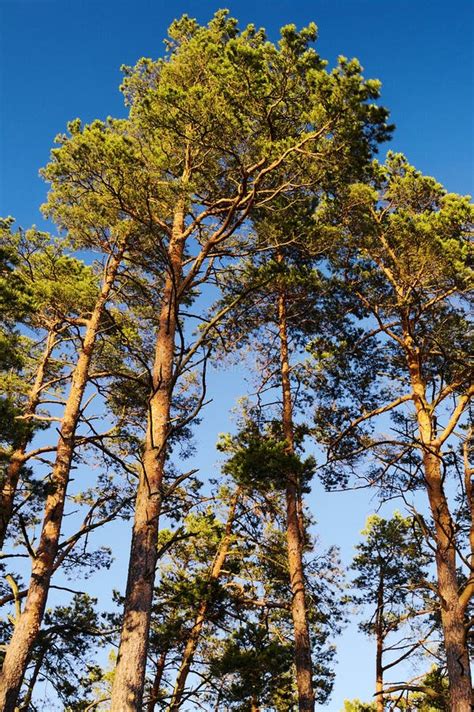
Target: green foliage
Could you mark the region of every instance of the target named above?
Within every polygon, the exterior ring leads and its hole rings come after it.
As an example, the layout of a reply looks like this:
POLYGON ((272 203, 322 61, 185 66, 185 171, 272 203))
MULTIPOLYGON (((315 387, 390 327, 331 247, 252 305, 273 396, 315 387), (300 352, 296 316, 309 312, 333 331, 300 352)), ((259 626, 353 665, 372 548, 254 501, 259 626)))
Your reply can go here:
POLYGON ((44 328, 53 323, 61 323, 65 318, 88 314, 97 296, 97 279, 91 268, 85 265, 83 261, 65 254, 65 243, 33 228, 25 231, 20 229, 12 233, 10 221, 10 231, 3 231, 3 242, 6 250, 15 255, 15 272, 8 274, 8 291, 3 288, 0 281, 0 309, 2 314, 8 310, 17 322, 23 322, 34 328, 44 328), (18 302, 21 289, 21 303, 18 302), (8 308, 7 301, 8 296, 10 300, 8 308))
POLYGON ((289 477, 299 477, 303 485, 307 484, 311 478, 314 472, 315 463, 313 458, 307 458, 303 462, 297 454, 289 453, 287 445, 284 441, 276 439, 270 430, 262 434, 255 424, 249 424, 246 428, 240 431, 237 436, 222 435, 217 445, 218 450, 231 454, 223 466, 223 472, 231 476, 239 484, 259 490, 275 489, 280 490, 284 489, 289 477))
POLYGON ((44 676, 55 681, 55 690, 66 707, 79 710, 86 707, 86 703, 81 701, 79 696, 90 694, 92 686, 101 678, 101 669, 93 663, 93 654, 98 642, 103 638, 104 632, 99 616, 95 609, 96 599, 92 599, 86 594, 76 594, 69 606, 60 606, 46 613, 44 621, 45 628, 38 640, 37 647, 42 652, 46 647, 46 652, 42 668, 44 676))
POLYGON ((68 125, 69 135, 59 135, 55 140, 60 146, 52 151, 51 161, 41 174, 52 184, 47 203, 42 207, 45 214, 53 218, 57 225, 68 232, 68 238, 74 247, 97 249, 102 252, 113 252, 118 242, 129 236, 131 229, 129 222, 120 207, 120 201, 127 199, 128 203, 141 187, 138 181, 140 165, 131 141, 126 134, 127 122, 110 119, 106 122, 97 121, 85 126, 77 119, 68 125), (122 194, 126 191, 127 198, 122 194))
POLYGON ((34 311, 34 301, 30 290, 22 277, 19 267, 19 259, 12 241, 13 236, 12 227, 14 222, 12 218, 0 219, 0 382, 0 444, 6 448, 13 446, 23 437, 25 427, 15 419, 20 412, 16 390, 24 391, 24 387, 21 383, 22 370, 26 364, 25 351, 29 347, 28 340, 21 336, 18 328, 34 311))
POLYGON ((377 707, 375 702, 368 703, 364 703, 356 699, 353 700, 344 700, 344 706, 342 712, 376 712, 377 707))
POLYGON ((122 88, 129 111, 129 120, 109 120, 83 126, 78 119, 68 125, 69 134, 57 137, 58 146, 43 174, 53 184, 45 209, 77 244, 112 249, 115 239, 130 237, 130 248, 137 258, 143 259, 145 244, 152 250, 155 262, 162 260, 177 199, 183 199, 193 220, 202 208, 217 221, 213 224, 200 220, 196 238, 202 246, 227 211, 230 232, 239 226, 251 203, 268 202, 272 193, 292 196, 299 185, 306 186, 305 169, 298 151, 303 150, 307 165, 314 163, 317 172, 332 159, 329 181, 333 183, 337 174, 363 166, 378 142, 387 138, 386 110, 371 103, 379 95, 378 83, 363 78, 358 63, 341 59, 337 69, 330 74, 312 46, 317 32, 314 24, 299 31, 292 25, 283 28, 278 46, 266 40, 265 32, 250 25, 240 31, 237 21, 220 10, 205 27, 185 15, 170 26, 166 57, 159 60, 141 59, 135 67, 125 67, 122 88), (278 190, 278 184, 292 184, 291 190, 278 190))
POLYGON ((5 325, 10 325, 22 320, 33 308, 31 295, 18 270, 19 259, 12 239, 14 235, 12 228, 14 221, 12 217, 0 220, 0 315, 5 325))
POLYGON ((374 164, 370 183, 350 185, 340 199, 322 201, 315 214, 316 230, 330 247, 327 252, 328 265, 337 286, 334 297, 340 299, 340 289, 344 293, 341 312, 333 312, 333 328, 318 334, 308 348, 312 356, 308 380, 316 395, 315 437, 328 445, 331 463, 323 475, 330 486, 348 479, 370 448, 385 463, 399 451, 403 468, 370 467, 369 481, 382 480, 387 492, 392 485, 413 488, 421 486, 415 424, 408 405, 396 401, 411 391, 410 373, 406 361, 407 337, 413 341, 427 393, 432 394, 433 417, 440 421, 446 419, 448 393, 462 394, 469 386, 471 369, 470 360, 469 293, 472 282, 472 230, 474 222, 474 207, 466 196, 448 194, 438 182, 416 170, 403 155, 388 152, 386 165, 374 164), (397 434, 393 448, 389 445, 393 436, 373 437, 381 407, 392 413, 397 434), (401 454, 400 441, 407 446, 401 454))
POLYGON ((423 539, 415 520, 396 512, 391 519, 385 519, 377 515, 371 515, 367 520, 365 528, 362 532, 364 540, 356 546, 357 553, 353 560, 351 567, 356 574, 352 584, 355 591, 350 598, 355 602, 366 604, 372 607, 377 606, 378 614, 374 617, 370 611, 370 618, 360 624, 361 630, 370 635, 375 635, 376 624, 381 624, 384 637, 398 629, 404 621, 416 615, 416 611, 424 602, 420 589, 420 582, 426 578, 429 557, 423 549, 423 539))
MULTIPOLYGON (((0 221, 0 251, 5 261, 1 264, 0 281, 0 314, 2 321, 0 332, 0 387, 2 395, 0 399, 0 438, 6 450, 30 439, 41 424, 32 420, 26 421, 19 420, 29 402, 29 396, 49 333, 56 333, 58 341, 60 332, 66 337, 66 326, 77 317, 87 318, 97 295, 97 279, 92 269, 76 258, 65 254, 63 241, 53 240, 49 234, 32 229, 25 231, 21 229, 13 231, 13 219, 0 221)), ((59 373, 60 365, 53 366, 51 355, 44 367, 44 380, 59 373)))
MULTIPOLYGON (((95 608, 97 601, 86 594, 75 594, 70 604, 58 606, 45 612, 44 626, 36 642, 26 674, 23 689, 23 703, 30 699, 34 684, 38 681, 47 681, 53 685, 56 694, 66 710, 77 712, 86 709, 93 686, 102 678, 102 671, 93 660, 98 646, 104 641, 105 629, 95 608)), ((50 704, 51 700, 46 699, 44 704, 50 704)), ((5 636, 8 631, 4 630, 5 636)))
POLYGON ((441 668, 437 666, 433 666, 429 673, 422 677, 417 684, 423 691, 410 693, 407 698, 406 706, 400 708, 409 711, 411 710, 418 710, 421 712, 435 712, 439 710, 443 712, 449 708, 449 697, 448 682, 446 672, 441 668))
POLYGON ((264 623, 258 622, 249 622, 244 626, 239 627, 225 643, 221 654, 211 659, 210 672, 217 682, 222 680, 223 684, 221 699, 232 710, 249 711, 252 699, 260 706, 268 706, 276 710, 291 710, 296 702, 292 668, 293 656, 292 646, 281 642, 277 637, 270 634, 264 623))
MULTIPOLYGON (((386 697, 387 705, 395 704, 394 709, 404 712, 444 712, 449 709, 448 684, 445 672, 437 666, 433 666, 429 672, 407 685, 407 691, 399 690, 386 697), (410 691, 414 688, 418 691, 410 691)), ((376 712, 377 708, 376 702, 365 703, 355 699, 353 700, 345 700, 342 712, 376 712)))

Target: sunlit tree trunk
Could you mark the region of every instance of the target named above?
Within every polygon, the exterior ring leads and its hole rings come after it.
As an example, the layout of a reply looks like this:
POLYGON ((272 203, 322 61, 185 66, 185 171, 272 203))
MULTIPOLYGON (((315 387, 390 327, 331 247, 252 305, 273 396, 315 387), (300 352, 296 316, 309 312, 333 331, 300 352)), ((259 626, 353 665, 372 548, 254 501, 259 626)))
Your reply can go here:
POLYGON ((464 596, 470 596, 474 582, 474 490, 474 469, 471 465, 470 455, 473 447, 474 427, 470 426, 462 446, 464 466, 464 481, 466 501, 468 507, 470 527, 469 528, 469 543, 470 547, 469 562, 471 573, 470 579, 464 592, 464 596))
POLYGON ((251 712, 260 712, 260 708, 258 704, 258 701, 255 695, 253 695, 251 699, 251 712))
POLYGON ((455 712, 467 712, 472 710, 472 688, 469 655, 467 645, 465 623, 465 609, 460 600, 456 566, 455 530, 442 483, 441 460, 438 453, 425 452, 423 457, 431 511, 436 529, 436 558, 437 582, 441 605, 441 615, 449 683, 451 710, 455 712))
MULTIPOLYGON (((25 451, 31 439, 31 435, 25 434, 17 444, 11 456, 2 485, 0 497, 0 550, 3 549, 8 526, 13 512, 14 500, 24 459, 25 451)), ((41 390, 44 383, 46 369, 57 339, 57 333, 53 329, 48 332, 43 352, 39 361, 34 382, 29 394, 27 403, 22 416, 31 416, 35 414, 40 398, 41 390)))
MULTIPOLYGON (((312 675, 311 645, 307 615, 303 561, 303 543, 300 518, 301 507, 299 482, 296 474, 292 474, 287 477, 286 492, 287 532, 288 562, 292 595, 291 609, 294 629, 295 661, 298 695, 299 712, 313 711, 315 702, 312 675)), ((278 310, 280 349, 280 373, 282 389, 283 411, 283 431, 287 446, 288 453, 294 453, 293 410, 292 405, 288 344, 286 300, 283 288, 278 295, 278 310)))
POLYGON ((52 472, 50 490, 45 502, 44 517, 39 541, 32 567, 32 572, 23 612, 17 620, 11 640, 7 647, 0 679, 0 709, 4 712, 13 712, 14 710, 28 661, 40 628, 45 608, 59 543, 67 488, 74 447, 74 440, 95 343, 104 309, 112 290, 123 253, 123 251, 109 258, 105 271, 100 294, 87 325, 82 346, 73 375, 71 386, 60 427, 60 435, 57 446, 56 457, 52 472))
POLYGON ((184 205, 179 205, 175 211, 172 234, 169 247, 169 268, 164 287, 155 352, 153 375, 153 389, 149 402, 147 429, 142 468, 137 490, 122 630, 112 693, 111 712, 125 712, 141 710, 145 675, 157 554, 158 527, 161 502, 161 492, 170 426, 170 410, 173 390, 175 337, 178 317, 177 293, 182 277, 184 214, 184 205))
POLYGON ((436 557, 437 585, 441 608, 441 618, 446 656, 449 685, 451 712, 472 712, 472 686, 469 656, 466 639, 465 618, 465 606, 460 599, 457 572, 455 528, 444 489, 441 465, 442 461, 439 444, 437 443, 430 412, 426 397, 426 389, 422 374, 417 352, 410 334, 406 330, 405 335, 406 350, 421 443, 425 480, 431 513, 434 523, 436 538, 436 557))
POLYGON ((148 701, 146 711, 149 712, 154 712, 156 704, 159 700, 161 684, 166 662, 168 652, 168 648, 165 648, 160 655, 159 659, 156 666, 155 674, 149 700, 148 701))

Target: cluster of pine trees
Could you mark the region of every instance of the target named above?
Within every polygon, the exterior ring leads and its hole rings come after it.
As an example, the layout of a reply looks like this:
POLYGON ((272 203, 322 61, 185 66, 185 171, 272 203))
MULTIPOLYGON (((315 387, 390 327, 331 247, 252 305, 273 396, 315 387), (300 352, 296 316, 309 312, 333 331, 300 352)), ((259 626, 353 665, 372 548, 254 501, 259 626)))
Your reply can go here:
POLYGON ((368 614, 360 629, 374 639, 375 698, 371 703, 347 702, 347 710, 471 710, 470 633, 474 587, 474 507, 468 412, 473 389, 470 377, 468 315, 473 205, 413 168, 402 154, 389 153, 384 165, 374 159, 378 145, 391 136, 387 110, 377 104, 380 82, 363 78, 359 62, 342 57, 331 71, 313 48, 317 28, 284 27, 276 44, 251 24, 242 30, 226 11, 219 11, 205 27, 185 15, 170 26, 164 58, 124 68, 123 90, 128 118, 68 124, 42 173, 50 188, 43 212, 57 227, 58 237, 2 219, 0 227, 1 394, 0 401, 2 667, 0 705, 4 712, 40 710, 46 683, 63 709, 71 711, 236 710, 311 711, 331 695, 336 636, 354 605, 368 614), (313 515, 304 504, 314 477, 333 490, 362 486, 383 500, 396 499, 404 514, 371 517, 355 555, 349 594, 335 547, 325 551, 313 536, 313 515), (219 439, 220 473, 198 473, 192 463, 203 408, 213 396, 206 380, 210 367, 230 370, 238 362, 250 373, 249 392, 242 395, 236 431, 219 439), (128 578, 110 611, 101 611, 83 579, 107 581, 117 527, 131 532, 128 578), (401 681, 392 669, 416 656, 422 660, 423 674, 401 681), (114 651, 106 665, 101 649, 114 651))

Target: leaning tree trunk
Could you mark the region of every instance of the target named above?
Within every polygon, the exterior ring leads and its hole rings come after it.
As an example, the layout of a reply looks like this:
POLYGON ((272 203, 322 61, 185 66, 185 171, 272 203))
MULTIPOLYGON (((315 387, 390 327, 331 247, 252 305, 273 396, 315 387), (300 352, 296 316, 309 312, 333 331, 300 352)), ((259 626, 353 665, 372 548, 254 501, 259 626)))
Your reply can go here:
POLYGON ((18 708, 19 712, 29 712, 35 686, 39 676, 47 650, 46 645, 37 653, 37 657, 32 674, 28 682, 28 688, 26 693, 21 702, 21 707, 18 708))
MULTIPOLYGON (((286 492, 288 562, 292 595, 291 608, 294 632, 295 661, 298 695, 298 704, 300 712, 313 712, 315 703, 312 672, 311 645, 307 615, 303 559, 303 539, 300 513, 301 509, 300 487, 297 475, 293 473, 287 477, 286 492)), ((287 326, 286 299, 284 290, 281 290, 278 297, 278 308, 280 351, 280 362, 283 408, 283 430, 289 455, 294 452, 293 416, 290 377, 287 326)))
POLYGON ((74 372, 70 389, 61 424, 55 462, 52 470, 51 487, 45 503, 44 516, 40 538, 33 563, 31 577, 24 609, 16 623, 11 640, 7 647, 0 679, 0 709, 4 712, 13 712, 15 708, 26 667, 39 631, 45 608, 59 543, 65 501, 74 447, 74 439, 80 414, 82 399, 88 379, 89 368, 100 323, 106 303, 110 296, 123 253, 123 251, 109 258, 100 294, 87 325, 82 346, 74 372))
POLYGON ((146 712, 155 712, 155 707, 160 698, 161 683, 165 668, 166 660, 169 650, 167 647, 161 653, 157 663, 149 700, 146 708, 146 712))
POLYGON ((441 467, 442 457, 431 420, 431 412, 426 399, 426 390, 417 353, 410 335, 407 331, 405 337, 407 360, 411 381, 421 443, 423 450, 424 475, 431 513, 434 523, 436 539, 436 557, 437 585, 441 606, 441 618, 446 656, 451 712, 472 712, 472 687, 469 654, 466 641, 465 608, 460 599, 457 575, 456 537, 455 528, 444 489, 441 467))
MULTIPOLYGON (((21 470, 25 460, 25 452, 32 436, 27 432, 18 442, 10 458, 2 484, 0 499, 0 551, 3 548, 9 523, 13 513, 14 500, 20 476, 21 470)), ((41 390, 44 382, 46 368, 56 343, 57 335, 53 329, 48 332, 44 350, 38 365, 35 380, 28 396, 28 400, 22 416, 34 416, 39 403, 41 390)))
POLYGON ((175 212, 172 234, 169 247, 169 269, 164 288, 155 353, 153 376, 153 389, 149 402, 148 420, 142 470, 138 484, 121 636, 112 692, 111 712, 129 712, 141 710, 142 705, 157 554, 158 525, 161 503, 161 492, 170 426, 170 410, 174 380, 174 353, 178 314, 177 294, 182 277, 182 266, 184 242, 181 236, 184 230, 184 208, 181 204, 175 212))
MULTIPOLYGON (((187 641, 176 680, 171 700, 168 708, 168 712, 178 712, 181 704, 187 678, 199 640, 203 626, 207 619, 208 612, 210 601, 206 597, 200 604, 195 619, 194 624, 187 641)), ((232 537, 232 530, 237 506, 240 495, 240 487, 235 492, 231 502, 223 538, 220 543, 209 575, 209 583, 211 584, 219 579, 222 569, 227 557, 232 537)))

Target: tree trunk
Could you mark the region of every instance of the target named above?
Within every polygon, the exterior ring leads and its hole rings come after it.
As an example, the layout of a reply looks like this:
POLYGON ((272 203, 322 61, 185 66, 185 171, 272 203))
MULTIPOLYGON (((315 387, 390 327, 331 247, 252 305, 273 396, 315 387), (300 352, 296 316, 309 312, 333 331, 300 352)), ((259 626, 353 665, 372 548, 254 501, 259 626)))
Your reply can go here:
POLYGON ((166 648, 161 654, 157 664, 152 688, 150 695, 150 698, 147 704, 146 712, 154 712, 156 704, 159 700, 161 683, 164 671, 168 649, 166 648))
POLYGON ((474 485, 473 479, 474 477, 474 469, 470 465, 470 452, 472 445, 472 439, 474 435, 474 429, 472 426, 469 430, 463 445, 464 476, 465 494, 468 506, 470 527, 469 525, 469 537, 470 549, 469 564, 473 573, 474 573, 474 485))
POLYGON ((251 712, 260 712, 260 709, 258 703, 257 697, 254 694, 251 698, 251 712))
MULTIPOLYGON (((12 516, 15 496, 24 459, 25 451, 31 439, 31 435, 27 434, 20 439, 11 456, 5 475, 0 496, 0 551, 3 548, 9 523, 12 516)), ((37 369, 35 380, 29 394, 28 399, 23 415, 34 415, 39 402, 41 390, 44 382, 46 368, 51 354, 56 343, 57 335, 54 330, 50 330, 47 337, 45 347, 37 369)))
POLYGON ((34 689, 35 686, 42 667, 44 658, 47 651, 47 647, 43 647, 39 653, 36 661, 35 666, 30 679, 28 683, 28 688, 24 698, 21 703, 21 707, 19 707, 19 712, 29 712, 34 689))
POLYGON ((385 705, 383 691, 383 679, 384 675, 383 660, 383 654, 384 634, 383 630, 384 588, 384 584, 381 576, 377 593, 376 628, 376 700, 377 712, 384 712, 385 705))
MULTIPOLYGON (((200 603, 193 627, 187 641, 176 680, 170 704, 168 708, 168 712, 177 712, 180 707, 187 678, 199 640, 203 626, 207 619, 208 610, 210 601, 207 597, 200 603)), ((218 580, 227 556, 232 537, 232 529, 236 510, 240 494, 240 488, 238 488, 235 493, 231 501, 227 520, 224 535, 219 545, 209 576, 209 583, 218 580)))
MULTIPOLYGON (((313 712, 315 703, 312 674, 311 644, 307 616, 303 562, 303 548, 300 489, 297 475, 293 474, 287 477, 286 494, 288 561, 292 596, 291 608, 294 630, 295 660, 298 696, 298 704, 300 712, 313 712)), ((279 334, 280 342, 280 362, 283 406, 283 431, 287 445, 288 454, 294 452, 293 416, 291 392, 287 328, 286 302, 285 293, 281 289, 278 299, 279 334)))
POLYGON ((158 523, 161 505, 161 492, 170 426, 170 411, 174 379, 174 355, 178 308, 177 293, 182 277, 182 266, 184 243, 181 237, 184 229, 184 208, 181 204, 175 212, 172 234, 169 247, 169 269, 164 288, 155 353, 153 376, 153 390, 149 402, 147 430, 143 459, 143 467, 138 484, 122 627, 121 636, 112 692, 111 712, 128 712, 141 710, 146 667, 148 643, 157 556, 158 523))
POLYGON ((424 456, 425 476, 428 489, 428 495, 436 532, 436 557, 437 583, 441 606, 441 617, 446 655, 449 684, 451 712, 472 712, 472 687, 469 655, 466 640, 465 611, 460 601, 456 567, 455 528, 449 510, 442 483, 440 463, 440 456, 425 451, 424 456))
POLYGON ((444 489, 441 468, 441 455, 432 423, 430 408, 426 399, 426 390, 420 366, 418 354, 408 329, 404 333, 406 350, 421 443, 423 450, 423 459, 425 482, 436 534, 436 557, 437 585, 441 608, 441 617, 447 664, 451 712, 472 712, 472 688, 469 655, 466 639, 465 619, 465 607, 461 603, 457 578, 457 573, 455 528, 444 489))
POLYGON ((89 368, 102 315, 112 289, 123 252, 109 257, 100 294, 87 325, 82 346, 74 372, 70 390, 61 424, 56 456, 51 478, 51 488, 45 503, 44 516, 40 538, 32 568, 32 573, 24 609, 15 626, 11 640, 7 648, 0 679, 0 708, 4 712, 13 712, 20 689, 27 663, 40 628, 46 603, 55 560, 57 554, 66 495, 74 446, 74 438, 80 414, 82 400, 88 377, 89 368))

